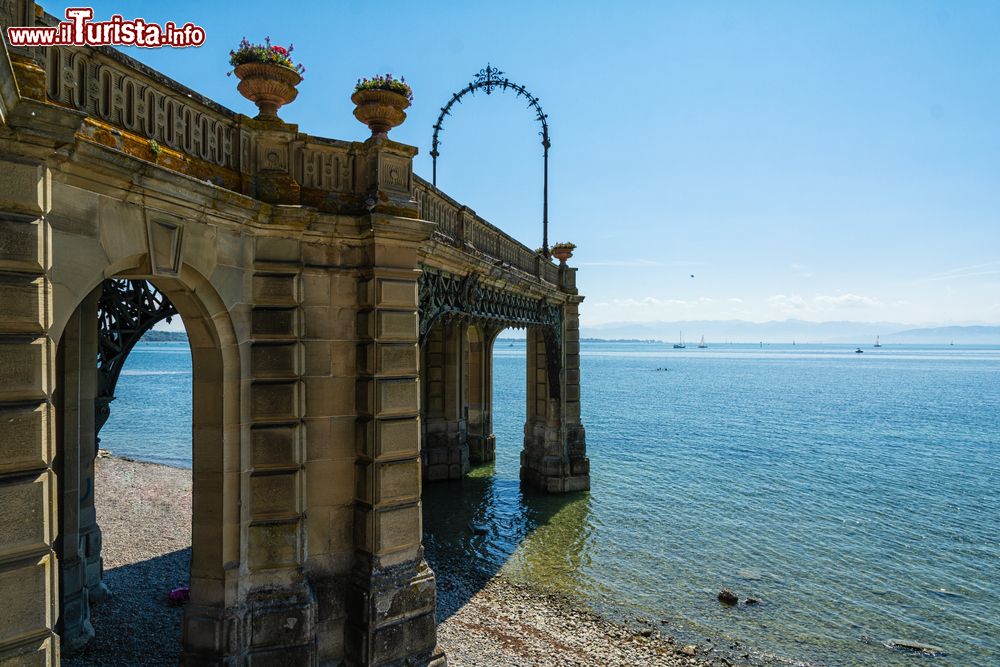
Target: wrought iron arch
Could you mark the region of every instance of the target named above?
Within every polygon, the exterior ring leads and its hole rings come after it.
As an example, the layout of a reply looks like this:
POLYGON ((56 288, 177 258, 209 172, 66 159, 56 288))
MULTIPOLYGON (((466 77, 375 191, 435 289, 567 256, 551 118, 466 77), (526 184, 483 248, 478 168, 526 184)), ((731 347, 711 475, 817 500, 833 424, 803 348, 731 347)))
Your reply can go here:
POLYGON ((115 390, 120 374, 128 355, 144 334, 162 320, 169 322, 179 312, 164 294, 146 280, 110 279, 104 281, 98 304, 98 389, 95 404, 95 434, 99 432, 110 416, 110 403, 115 397, 115 390))
POLYGON ((543 255, 549 259, 548 232, 548 156, 550 145, 548 122, 538 98, 531 94, 523 85, 513 82, 506 78, 504 72, 488 65, 474 76, 473 80, 461 90, 455 93, 442 109, 434 126, 431 155, 432 159, 432 183, 436 188, 436 165, 440 147, 439 134, 443 128, 444 117, 451 114, 451 108, 467 94, 474 94, 476 90, 484 90, 488 96, 496 89, 514 91, 517 97, 523 96, 527 99, 529 107, 536 112, 536 120, 540 121, 543 153, 543 255))
POLYGON ((534 298, 501 290, 481 283, 479 274, 472 272, 462 276, 424 266, 418 282, 419 343, 422 347, 435 323, 453 320, 490 326, 520 328, 536 328, 542 332, 546 349, 550 397, 556 399, 560 398, 560 384, 562 333, 562 308, 557 304, 551 303, 545 298, 534 298))

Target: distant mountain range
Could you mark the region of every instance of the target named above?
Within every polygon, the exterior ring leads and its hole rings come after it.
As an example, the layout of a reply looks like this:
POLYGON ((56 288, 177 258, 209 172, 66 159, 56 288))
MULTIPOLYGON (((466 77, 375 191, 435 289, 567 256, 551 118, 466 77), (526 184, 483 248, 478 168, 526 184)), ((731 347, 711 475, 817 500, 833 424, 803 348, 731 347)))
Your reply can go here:
POLYGON ((581 337, 607 339, 656 339, 670 342, 677 341, 682 331, 686 342, 695 344, 703 335, 706 341, 716 343, 724 342, 807 343, 866 343, 878 336, 883 344, 902 343, 929 344, 954 342, 960 344, 1000 344, 1000 326, 985 325, 921 327, 895 322, 857 322, 847 321, 813 322, 792 319, 759 323, 741 320, 714 320, 659 322, 623 322, 581 327, 581 337))

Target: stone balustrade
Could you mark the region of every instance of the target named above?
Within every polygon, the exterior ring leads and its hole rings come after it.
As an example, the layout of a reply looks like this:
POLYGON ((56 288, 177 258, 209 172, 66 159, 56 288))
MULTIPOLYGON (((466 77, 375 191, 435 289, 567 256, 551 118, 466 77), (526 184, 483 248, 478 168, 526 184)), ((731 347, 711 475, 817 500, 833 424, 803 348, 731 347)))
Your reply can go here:
MULTIPOLYGON (((366 156, 360 143, 314 137, 297 132, 295 125, 278 134, 256 122, 205 97, 113 48, 57 46, 35 50, 31 55, 44 70, 46 100, 87 114, 82 132, 83 137, 247 195, 279 203, 312 205, 323 211, 342 212, 359 207, 368 195, 373 181, 381 188, 410 193, 416 204, 418 217, 437 223, 436 236, 466 251, 470 251, 556 286, 560 281, 558 267, 413 173, 411 159, 381 159, 374 179, 365 176, 366 156), (289 175, 285 182, 257 184, 254 178, 263 173, 265 182, 277 171, 289 175)), ((55 26, 59 19, 44 13, 37 22, 55 26)))
POLYGON ((560 278, 558 266, 477 215, 474 211, 454 200, 422 178, 416 176, 413 192, 421 219, 437 223, 436 236, 468 251, 473 251, 544 281, 558 286, 560 278))

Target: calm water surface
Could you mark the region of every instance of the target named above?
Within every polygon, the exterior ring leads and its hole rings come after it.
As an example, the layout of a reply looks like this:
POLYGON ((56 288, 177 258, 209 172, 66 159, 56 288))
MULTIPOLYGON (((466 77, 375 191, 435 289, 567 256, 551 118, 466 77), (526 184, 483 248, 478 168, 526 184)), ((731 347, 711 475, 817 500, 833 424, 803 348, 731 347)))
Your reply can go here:
MULTIPOLYGON (((670 621, 666 630, 737 639, 774 654, 831 665, 998 665, 1000 656, 1000 348, 892 346, 855 355, 851 346, 713 346, 707 350, 672 350, 669 345, 584 343, 583 350, 583 413, 592 472, 592 493, 550 498, 521 491, 517 480, 524 414, 524 345, 500 342, 495 355, 495 425, 497 464, 478 468, 465 480, 425 487, 425 526, 428 555, 439 569, 461 566, 484 577, 497 571, 572 595, 607 613, 670 621), (898 637, 943 646, 947 655, 932 658, 889 651, 882 643, 898 637), (723 585, 764 601, 759 607, 724 609, 714 598, 723 585), (472 534, 470 522, 485 526, 487 535, 472 534)), ((102 444, 116 453, 177 465, 190 465, 190 359, 184 345, 147 344, 137 347, 126 365, 102 444)))

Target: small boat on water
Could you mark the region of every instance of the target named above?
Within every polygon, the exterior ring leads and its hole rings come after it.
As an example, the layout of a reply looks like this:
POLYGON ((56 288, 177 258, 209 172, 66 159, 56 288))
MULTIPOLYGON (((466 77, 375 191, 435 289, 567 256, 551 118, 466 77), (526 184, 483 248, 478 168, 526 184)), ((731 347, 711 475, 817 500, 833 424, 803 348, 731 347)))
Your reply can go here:
POLYGON ((879 340, 879 336, 876 336, 876 342, 874 345, 875 348, 880 348, 882 347, 879 340))
POLYGON ((705 342, 704 336, 702 336, 700 341, 698 345, 696 346, 700 349, 706 349, 709 347, 708 346, 705 342))
POLYGON ((856 354, 861 354, 864 352, 859 346, 855 351, 856 354))
POLYGON ((684 349, 687 347, 684 343, 683 336, 683 332, 680 332, 679 341, 678 343, 673 344, 673 348, 676 349, 684 349))

